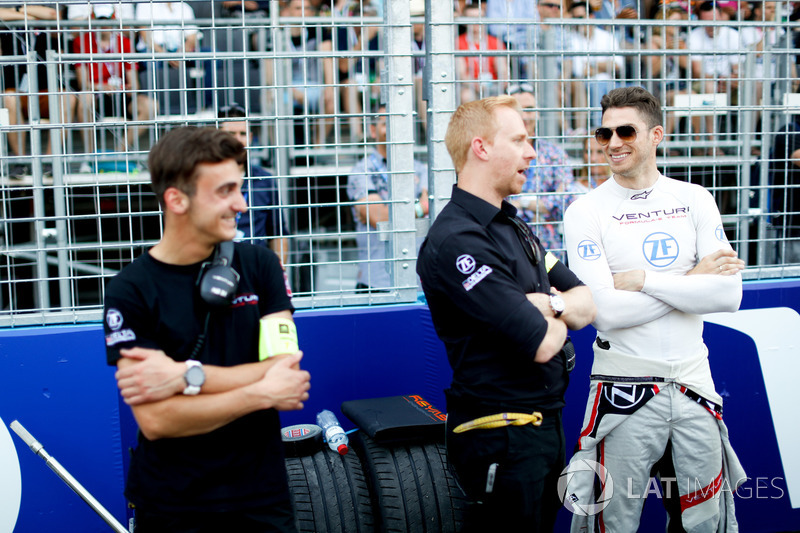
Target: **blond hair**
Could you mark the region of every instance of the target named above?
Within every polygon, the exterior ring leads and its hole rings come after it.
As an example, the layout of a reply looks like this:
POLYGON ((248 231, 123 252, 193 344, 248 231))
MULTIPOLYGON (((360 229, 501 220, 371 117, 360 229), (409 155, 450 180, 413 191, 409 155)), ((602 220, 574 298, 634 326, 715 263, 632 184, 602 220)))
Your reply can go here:
POLYGON ((493 138, 499 127, 495 118, 494 111, 500 107, 509 107, 521 113, 521 107, 514 97, 506 95, 486 98, 462 104, 457 109, 450 120, 445 137, 445 143, 457 173, 461 171, 465 165, 473 138, 480 137, 488 140, 493 138))

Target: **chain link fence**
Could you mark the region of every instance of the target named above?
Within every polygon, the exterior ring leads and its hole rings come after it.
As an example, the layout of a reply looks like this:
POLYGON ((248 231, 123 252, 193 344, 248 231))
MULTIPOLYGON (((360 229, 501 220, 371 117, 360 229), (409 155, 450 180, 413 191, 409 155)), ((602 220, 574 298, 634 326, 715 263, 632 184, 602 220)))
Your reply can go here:
POLYGON ((599 124, 599 97, 613 86, 642 85, 662 98, 667 137, 659 149, 659 165, 666 176, 702 184, 715 195, 724 218, 724 231, 748 266, 745 278, 791 277, 800 274, 797 192, 794 115, 800 112, 792 2, 763 2, 748 21, 743 11, 707 13, 698 5, 691 15, 680 5, 630 4, 636 18, 623 9, 611 20, 585 3, 540 2, 526 13, 497 12, 506 2, 450 2, 394 0, 334 2, 206 2, 142 2, 23 4, 0 8, 2 108, 0 112, 0 327, 99 320, 104 287, 110 277, 160 239, 162 219, 147 176, 147 150, 170 128, 185 125, 217 127, 243 134, 250 160, 245 188, 250 209, 240 220, 241 238, 273 249, 282 258, 298 308, 414 302, 418 296, 415 257, 430 221, 448 201, 455 176, 443 139, 450 115, 461 101, 503 93, 528 94, 525 117, 539 156, 523 195, 515 199, 535 231, 556 251, 563 251, 559 225, 567 204, 608 175, 603 159, 592 158, 591 134, 599 124))

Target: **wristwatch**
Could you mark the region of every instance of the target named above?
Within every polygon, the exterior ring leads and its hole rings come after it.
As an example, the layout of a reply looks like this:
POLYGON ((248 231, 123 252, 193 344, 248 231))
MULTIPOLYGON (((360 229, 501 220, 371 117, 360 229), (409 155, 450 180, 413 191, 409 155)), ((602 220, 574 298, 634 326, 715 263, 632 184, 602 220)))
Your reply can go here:
POLYGON ((559 318, 565 310, 565 303, 561 296, 556 294, 550 294, 550 304, 552 309, 554 313, 555 318, 559 318))
POLYGON ((186 386, 182 393, 185 395, 195 395, 199 394, 200 390, 206 379, 202 364, 199 361, 190 359, 185 361, 186 365, 186 369, 184 375, 186 386))

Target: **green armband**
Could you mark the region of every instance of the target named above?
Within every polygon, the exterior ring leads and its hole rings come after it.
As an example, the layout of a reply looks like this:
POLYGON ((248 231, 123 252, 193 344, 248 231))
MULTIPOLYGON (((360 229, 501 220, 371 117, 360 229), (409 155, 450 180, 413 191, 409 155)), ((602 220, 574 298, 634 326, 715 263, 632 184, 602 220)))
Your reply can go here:
POLYGON ((299 350, 296 327, 293 321, 289 319, 277 317, 261 318, 259 332, 259 360, 264 360, 275 355, 294 353, 299 350))

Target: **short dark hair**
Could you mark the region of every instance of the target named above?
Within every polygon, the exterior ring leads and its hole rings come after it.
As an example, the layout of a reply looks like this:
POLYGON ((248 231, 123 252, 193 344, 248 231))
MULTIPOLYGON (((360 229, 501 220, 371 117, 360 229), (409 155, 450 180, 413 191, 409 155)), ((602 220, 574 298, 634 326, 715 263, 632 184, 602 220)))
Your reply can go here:
POLYGON ((148 158, 148 168, 151 179, 151 186, 162 208, 164 207, 164 193, 170 187, 175 187, 190 196, 194 196, 198 165, 206 163, 219 163, 229 160, 233 160, 242 167, 247 159, 244 145, 227 132, 214 128, 189 126, 176 128, 166 133, 150 151, 148 158))
POLYGON ((635 86, 614 89, 610 91, 602 97, 601 104, 603 115, 609 109, 614 108, 631 107, 636 109, 642 117, 647 126, 651 128, 662 124, 662 115, 660 103, 656 97, 648 91, 641 87, 635 86))
POLYGON ((219 109, 218 116, 217 118, 246 118, 247 114, 244 108, 237 103, 233 101, 232 103, 223 107, 219 109))
POLYGON ((699 5, 696 12, 705 12, 712 11, 718 8, 716 2, 712 0, 706 0, 699 5))
POLYGON ((588 3, 589 2, 583 1, 577 1, 570 4, 569 11, 570 12, 577 7, 584 7, 588 14, 590 11, 588 3))

